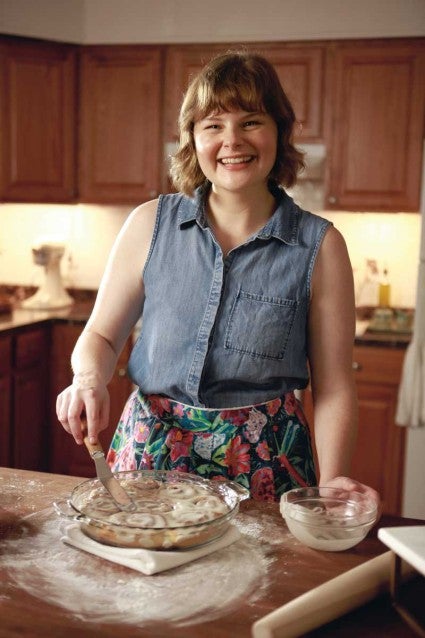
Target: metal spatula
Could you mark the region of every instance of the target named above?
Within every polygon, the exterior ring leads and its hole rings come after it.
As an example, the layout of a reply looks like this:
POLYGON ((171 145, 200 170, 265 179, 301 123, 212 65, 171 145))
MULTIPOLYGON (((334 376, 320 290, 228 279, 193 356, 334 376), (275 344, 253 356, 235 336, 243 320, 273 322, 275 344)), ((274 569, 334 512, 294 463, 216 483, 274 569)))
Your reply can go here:
MULTIPOLYGON (((84 443, 92 458, 95 464, 96 468, 97 477, 111 496, 119 509, 125 511, 134 511, 136 506, 130 497, 113 474, 109 466, 106 461, 104 452, 101 443, 91 444, 87 436, 84 436, 84 443)), ((85 431, 87 428, 87 424, 83 422, 85 431)))

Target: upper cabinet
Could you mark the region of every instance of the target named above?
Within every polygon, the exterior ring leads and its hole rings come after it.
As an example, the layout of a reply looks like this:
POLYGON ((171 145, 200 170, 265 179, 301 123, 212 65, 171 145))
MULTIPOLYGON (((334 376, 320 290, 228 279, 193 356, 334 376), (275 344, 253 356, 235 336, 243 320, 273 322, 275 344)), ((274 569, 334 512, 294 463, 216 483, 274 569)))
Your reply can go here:
POLYGON ((81 56, 80 81, 79 182, 79 199, 84 202, 107 203, 136 203, 156 197, 158 193, 162 166, 161 103, 161 51, 160 47, 138 46, 104 46, 100 47, 83 47, 81 56))
MULTIPOLYGON (((269 60, 275 67, 282 84, 294 108, 299 125, 296 130, 296 140, 310 142, 323 140, 323 118, 325 63, 326 49, 324 45, 315 45, 311 44, 295 45, 278 43, 262 44, 244 45, 244 49, 258 52, 269 60)), ((166 88, 165 129, 165 142, 177 141, 177 120, 183 96, 190 80, 214 55, 239 47, 229 44, 219 45, 177 45, 167 47, 165 84, 166 88)))
POLYGON ((298 125, 295 130, 295 140, 300 143, 322 142, 323 138, 325 83, 325 71, 326 49, 324 45, 302 44, 304 45, 273 45, 258 47, 258 51, 262 54, 274 65, 282 85, 294 109, 298 125))
POLYGON ((60 44, 18 41, 11 38, 3 38, 0 42, 0 201, 41 202, 63 202, 72 200, 76 196, 75 182, 76 94, 75 90, 76 74, 76 52, 75 47, 60 44))
MULTIPOLYGON (((180 105, 189 81, 215 54, 241 47, 236 44, 226 44, 70 46, 3 37, 0 41, 0 201, 60 202, 75 201, 111 204, 136 204, 153 198, 171 187, 167 177, 168 159, 177 141, 177 122, 180 105), (78 51, 79 67, 75 64, 78 51)), ((323 185, 326 192, 325 209, 362 211, 418 211, 420 204, 425 93, 424 38, 291 43, 252 43, 243 45, 245 49, 258 51, 272 62, 293 105, 298 123, 294 140, 298 143, 320 144, 326 148, 326 166, 323 185)))
POLYGON ((332 45, 331 69, 333 73, 332 92, 328 95, 331 101, 328 158, 328 208, 352 210, 385 211, 419 211, 423 134, 425 69, 424 62, 424 40, 399 42, 395 41, 332 45))

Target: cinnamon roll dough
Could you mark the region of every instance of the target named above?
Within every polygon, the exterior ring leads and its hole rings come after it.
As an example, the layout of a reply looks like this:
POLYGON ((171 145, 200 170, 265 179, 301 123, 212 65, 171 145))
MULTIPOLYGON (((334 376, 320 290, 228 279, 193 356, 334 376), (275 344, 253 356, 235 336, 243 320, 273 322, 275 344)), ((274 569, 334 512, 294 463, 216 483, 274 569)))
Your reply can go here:
POLYGON ((165 483, 152 479, 145 480, 136 478, 131 478, 120 481, 123 487, 131 497, 136 506, 136 511, 126 512, 119 510, 112 499, 103 486, 96 487, 82 495, 78 506, 81 512, 91 518, 129 527, 152 529, 184 527, 191 525, 202 524, 227 514, 230 510, 227 504, 221 497, 211 493, 203 486, 177 480, 169 483, 165 483))

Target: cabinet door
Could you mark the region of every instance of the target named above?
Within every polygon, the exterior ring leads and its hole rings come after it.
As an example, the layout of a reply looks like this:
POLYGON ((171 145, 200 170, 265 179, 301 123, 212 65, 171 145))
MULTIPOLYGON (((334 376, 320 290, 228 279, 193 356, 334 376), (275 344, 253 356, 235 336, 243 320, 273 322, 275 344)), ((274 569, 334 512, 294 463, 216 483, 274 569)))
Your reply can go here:
MULTIPOLYGON (((357 440, 352 462, 350 475, 355 479, 376 489, 381 495, 384 513, 400 515, 404 470, 405 429, 394 424, 399 384, 405 351, 381 347, 355 347, 353 365, 357 388, 359 412, 359 423, 357 440)), ((314 434, 313 403, 310 387, 303 392, 303 409, 314 434)))
POLYGON ((115 46, 107 47, 85 47, 81 56, 81 123, 79 141, 79 188, 81 201, 102 203, 138 203, 156 197, 159 191, 161 146, 160 122, 161 118, 161 52, 159 47, 115 46))
MULTIPOLYGON (((94 465, 85 446, 77 446, 71 436, 64 431, 56 416, 56 397, 63 389, 72 383, 72 372, 70 364, 71 353, 84 326, 76 324, 55 324, 52 331, 51 372, 50 419, 51 427, 49 450, 49 470, 56 473, 87 477, 95 477, 95 470, 94 465)), ((113 378, 108 387, 110 395, 110 425, 99 437, 106 452, 111 441, 126 401, 131 391, 132 385, 126 373, 126 368, 131 346, 130 340, 126 345, 121 355, 113 378)))
POLYGON ((11 445, 11 380, 9 375, 0 374, 0 466, 6 467, 10 467, 12 462, 11 445))
POLYGON ((46 366, 41 363, 39 365, 33 366, 26 370, 16 372, 14 378, 14 424, 13 429, 14 451, 14 467, 27 470, 46 471, 47 439, 48 430, 47 425, 46 402, 46 366))
POLYGON ((47 421, 48 355, 48 328, 43 327, 17 334, 15 338, 15 355, 13 381, 13 466, 21 469, 42 471, 46 471, 47 441, 48 432, 47 421))
POLYGON ((321 45, 304 45, 261 45, 256 49, 274 65, 282 85, 294 109, 299 126, 295 130, 295 139, 299 142, 318 142, 323 140, 324 102, 325 76, 325 47, 321 45))
MULTIPOLYGON (((325 56, 325 47, 321 45, 290 45, 261 43, 244 45, 244 49, 257 52, 265 57, 274 65, 283 86, 294 108, 300 127, 295 130, 297 140, 308 142, 321 140, 323 135, 323 99, 325 56)), ((234 44, 222 45, 185 45, 168 47, 166 61, 166 105, 165 120, 166 142, 177 141, 177 119, 183 96, 189 81, 215 55, 238 47, 234 44)))
POLYGON ((10 336, 0 337, 0 466, 11 467, 11 419, 12 415, 11 410, 11 378, 12 372, 11 368, 12 362, 12 339, 10 336))
POLYGON ((334 49, 334 92, 332 100, 334 112, 331 128, 328 207, 340 209, 386 211, 419 211, 419 204, 422 158, 424 98, 424 40, 403 43, 394 42, 380 43, 337 44, 334 49))
POLYGON ((405 351, 396 349, 367 347, 355 347, 354 352, 354 364, 359 410, 359 427, 356 448, 352 464, 352 477, 375 488, 380 493, 383 503, 383 512, 400 515, 404 472, 405 429, 395 424, 398 390, 405 351))
POLYGON ((75 87, 76 71, 75 50, 72 46, 41 43, 13 42, 6 39, 0 42, 0 128, 2 135, 0 150, 0 198, 4 201, 53 202, 71 201, 75 196, 75 153, 76 97, 75 87))

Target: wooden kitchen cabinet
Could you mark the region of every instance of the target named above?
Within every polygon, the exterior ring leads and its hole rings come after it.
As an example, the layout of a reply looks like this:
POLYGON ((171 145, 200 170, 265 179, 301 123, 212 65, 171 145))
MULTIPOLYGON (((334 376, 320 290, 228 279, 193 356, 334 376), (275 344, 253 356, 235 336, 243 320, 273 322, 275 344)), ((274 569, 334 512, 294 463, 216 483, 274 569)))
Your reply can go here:
MULTIPOLYGON (((157 45, 134 45, 76 46, 4 36, 0 38, 0 129, 3 135, 0 150, 0 201, 55 202, 77 201, 101 204, 138 204, 172 188, 168 176, 169 156, 174 150, 177 139, 177 119, 182 99, 190 77, 216 54, 240 47, 237 43, 157 45)), ((263 42, 243 44, 243 48, 260 52, 273 63, 293 105, 300 126, 295 129, 296 143, 324 144, 326 148, 325 188, 326 194, 325 209, 360 211, 419 211, 425 96, 425 40, 421 38, 406 39, 306 42, 263 42)))
POLYGON ((329 135, 327 208, 366 211, 419 211, 424 121, 425 91, 425 47, 423 39, 407 41, 360 41, 330 45, 333 88, 329 96, 332 111, 329 135))
POLYGON ((46 469, 47 447, 47 408, 46 401, 48 385, 48 337, 49 329, 46 325, 41 327, 19 333, 15 339, 15 352, 13 408, 14 412, 13 425, 13 449, 14 467, 31 470, 46 469))
POLYGON ((0 337, 0 465, 28 470, 46 470, 47 419, 47 407, 46 400, 48 385, 48 326, 41 326, 18 330, 0 337))
MULTIPOLYGON (((85 446, 77 446, 71 436, 64 431, 56 416, 56 397, 63 389, 72 383, 72 372, 70 364, 71 353, 83 328, 82 324, 56 323, 52 327, 52 340, 50 361, 51 375, 50 402, 50 418, 51 428, 49 440, 49 459, 48 463, 49 471, 62 474, 87 477, 95 476, 95 470, 94 465, 85 446)), ((126 373, 126 368, 131 349, 131 344, 129 340, 120 356, 113 379, 109 385, 110 399, 110 426, 100 434, 100 439, 106 453, 111 441, 126 401, 132 391, 132 384, 126 373)))
POLYGON ((0 157, 0 200, 27 202, 69 202, 76 198, 75 152, 76 148, 76 46, 3 37, 0 40, 0 126, 1 134, 0 157))
POLYGON ((12 340, 11 336, 7 335, 0 338, 0 466, 11 467, 12 453, 11 447, 12 443, 12 428, 11 417, 12 413, 11 398, 12 374, 12 340))
POLYGON ((162 87, 162 55, 160 46, 88 46, 81 48, 80 83, 79 180, 79 199, 84 202, 107 203, 137 203, 152 199, 158 195, 162 160, 161 109, 162 87))
MULTIPOLYGON (((405 350, 386 347, 359 346, 354 348, 353 367, 356 381, 359 409, 359 426, 356 447, 352 463, 351 477, 376 489, 381 495, 384 513, 397 515, 401 514, 404 467, 405 439, 405 428, 395 425, 395 415, 400 381, 405 350)), ((303 395, 303 405, 309 424, 314 432, 313 409, 311 392, 308 388, 303 395)))

